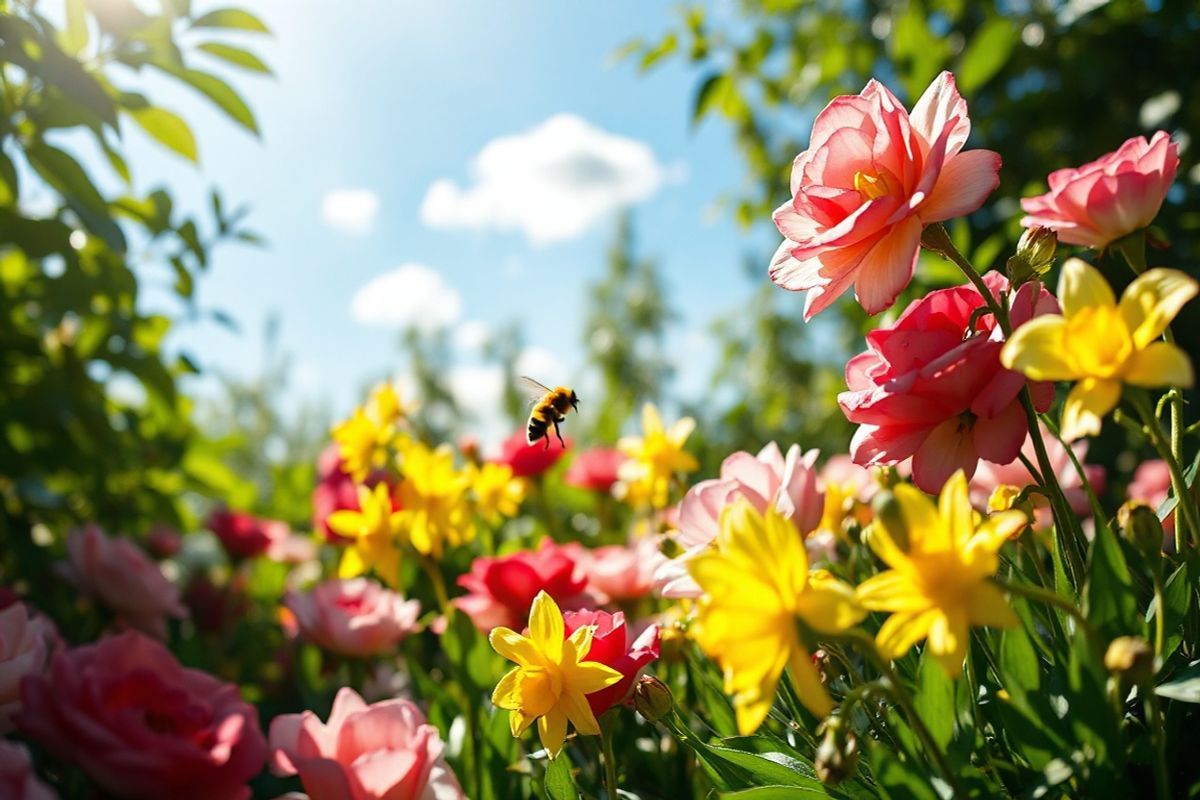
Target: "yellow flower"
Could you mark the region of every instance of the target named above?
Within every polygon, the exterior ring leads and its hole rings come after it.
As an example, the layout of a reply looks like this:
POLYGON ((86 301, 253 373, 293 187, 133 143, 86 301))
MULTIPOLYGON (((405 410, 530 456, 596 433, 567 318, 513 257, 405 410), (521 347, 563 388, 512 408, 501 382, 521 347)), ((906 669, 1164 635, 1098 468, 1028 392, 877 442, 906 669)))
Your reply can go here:
POLYGON ((492 697, 493 704, 510 712, 510 731, 517 737, 537 719, 540 740, 553 759, 561 750, 566 736, 568 720, 582 735, 599 735, 600 728, 585 696, 617 683, 623 678, 620 672, 601 663, 581 660, 590 650, 594 627, 582 626, 566 639, 562 614, 552 598, 542 590, 534 599, 530 612, 529 637, 524 636, 506 627, 497 627, 490 632, 489 641, 497 653, 518 665, 507 673, 495 687, 492 697))
POLYGON ((336 534, 355 540, 344 552, 338 568, 339 578, 355 577, 370 568, 392 587, 396 587, 399 579, 400 549, 400 512, 392 511, 392 502, 387 485, 381 483, 372 488, 358 486, 359 510, 339 510, 329 516, 328 525, 336 534))
POLYGON ((413 548, 422 554, 440 558, 446 545, 457 546, 473 538, 475 532, 467 496, 471 483, 470 475, 455 468, 453 451, 447 444, 433 450, 422 443, 413 441, 403 449, 402 466, 403 478, 399 486, 399 497, 401 508, 401 526, 413 548))
POLYGON ((511 467, 501 464, 485 463, 469 470, 477 508, 480 514, 492 524, 498 524, 502 519, 515 517, 525 496, 525 484, 522 479, 514 477, 511 467))
POLYGON ((665 428, 658 409, 648 402, 643 408, 642 421, 642 436, 623 437, 617 447, 629 457, 620 467, 619 474, 624 499, 633 505, 648 505, 661 509, 668 504, 671 478, 677 474, 691 472, 699 468, 698 461, 682 448, 695 426, 693 418, 685 417, 675 422, 669 430, 665 428))
POLYGON ((394 385, 388 381, 378 385, 372 390, 366 405, 366 415, 380 426, 393 426, 398 424, 406 418, 412 411, 413 407, 403 403, 394 385))
POLYGON ((1145 271, 1128 286, 1118 303, 1100 272, 1085 262, 1074 257, 1065 262, 1057 291, 1063 315, 1040 315, 1018 328, 1001 352, 1002 363, 1034 380, 1078 380, 1065 401, 1061 432, 1068 441, 1100 432, 1101 419, 1115 407, 1120 397, 1122 383, 1151 388, 1172 386, 1191 387, 1194 373, 1188 354, 1173 344, 1157 340, 1178 312, 1199 291, 1197 282, 1180 271, 1158 268, 1145 271))
POLYGON ((763 517, 744 497, 722 511, 715 547, 688 561, 689 572, 706 595, 700 601, 694 636, 700 647, 720 664, 724 673, 725 691, 733 695, 739 733, 750 734, 759 727, 773 704, 778 682, 786 666, 801 702, 816 715, 824 718, 833 707, 797 629, 796 618, 821 633, 843 632, 859 622, 864 614, 855 601, 853 588, 822 571, 809 572, 805 545, 792 524, 771 507, 763 517))
POLYGON ((1011 627, 1019 623, 1000 589, 989 580, 999 566, 997 554, 1004 542, 1028 523, 1024 512, 1008 511, 995 514, 978 525, 969 499, 967 480, 960 469, 945 484, 936 503, 910 485, 896 485, 894 493, 908 542, 907 550, 902 549, 879 520, 872 525, 869 544, 890 569, 870 578, 857 588, 858 600, 865 609, 892 612, 879 631, 875 640, 882 655, 892 659, 901 657, 919 640, 928 639, 927 646, 951 676, 959 675, 967 648, 970 626, 1011 627))
POLYGON ((343 470, 356 482, 362 482, 372 470, 383 466, 387 457, 387 448, 395 433, 390 425, 381 426, 369 417, 362 408, 356 408, 351 416, 333 428, 332 435, 338 447, 339 454, 343 462, 343 470))

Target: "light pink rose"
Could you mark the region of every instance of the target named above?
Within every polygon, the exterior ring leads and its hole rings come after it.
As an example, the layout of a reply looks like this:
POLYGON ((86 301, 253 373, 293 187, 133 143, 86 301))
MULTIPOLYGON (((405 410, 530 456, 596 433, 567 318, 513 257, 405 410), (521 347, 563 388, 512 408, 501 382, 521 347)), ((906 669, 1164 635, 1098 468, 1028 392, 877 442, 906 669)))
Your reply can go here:
POLYGON ((302 636, 325 650, 345 656, 362 657, 374 655, 394 647, 417 628, 420 606, 417 600, 407 600, 368 577, 345 580, 332 580, 322 583, 303 593, 288 591, 283 602, 294 615, 302 636))
POLYGON ((610 545, 590 549, 579 546, 572 550, 582 573, 586 578, 589 587, 608 601, 634 600, 649 594, 654 585, 654 572, 660 560, 657 538, 646 536, 638 539, 629 545, 610 545))
POLYGON ((1157 214, 1173 181, 1180 162, 1178 148, 1165 131, 1157 131, 1149 142, 1142 135, 1129 139, 1119 149, 1081 167, 1056 170, 1048 176, 1049 191, 1041 196, 1022 199, 1021 204, 1027 215, 1020 222, 1025 227, 1041 226, 1054 230, 1062 242, 1101 249, 1124 236, 1149 226, 1157 214))
POLYGON ((45 670, 49 658, 58 641, 57 633, 52 623, 43 616, 30 614, 25 604, 18 602, 0 610, 0 734, 13 730, 12 717, 20 708, 20 681, 27 675, 41 674, 45 670))
POLYGON ((238 688, 201 671, 184 668, 162 644, 133 630, 57 654, 47 675, 28 677, 22 683, 23 707, 16 718, 19 729, 58 758, 78 764, 96 784, 114 796, 139 800, 240 800, 251 797, 246 783, 261 771, 266 755, 266 743, 259 727, 255 708, 241 699, 238 688))
POLYGON ((31 760, 25 747, 12 742, 0 739, 0 800, 56 800, 57 795, 41 781, 33 771, 31 760))
MULTIPOLYGON (((1169 467, 1163 459, 1152 459, 1139 464, 1135 471, 1133 478, 1126 491, 1128 499, 1146 503, 1156 510, 1166 500, 1172 489, 1169 467)), ((1165 532, 1170 533, 1174 532, 1175 516, 1172 512, 1161 521, 1165 532)), ((1174 537, 1168 537, 1168 547, 1174 548, 1174 537)))
POLYGON ((279 775, 299 775, 305 790, 313 800, 463 800, 465 796, 442 755, 444 746, 437 732, 414 704, 405 700, 388 700, 368 706, 354 690, 342 687, 336 697, 327 723, 323 723, 310 711, 276 717, 270 725, 271 770, 279 775))
POLYGON ((824 496, 818 487, 818 473, 814 465, 819 453, 814 449, 802 454, 799 445, 791 445, 785 457, 775 443, 771 441, 756 456, 740 451, 732 454, 723 461, 719 478, 701 481, 687 492, 680 505, 678 534, 675 540, 687 551, 677 558, 662 562, 655 572, 655 585, 665 598, 699 597, 700 590, 687 572, 686 561, 709 546, 717 534, 721 510, 740 496, 748 499, 760 512, 771 506, 790 519, 800 535, 807 535, 819 526, 823 513, 824 496))
POLYGON ((178 588, 164 576, 158 565, 127 539, 109 537, 94 524, 72 532, 67 539, 67 576, 80 590, 93 597, 115 612, 121 623, 161 639, 167 636, 167 618, 187 618, 187 611, 181 600, 178 588))
POLYGON ((796 156, 791 175, 791 199, 775 212, 774 221, 785 239, 772 260, 769 276, 780 287, 795 291, 808 290, 804 317, 808 319, 828 307, 853 284, 857 301, 871 315, 889 307, 912 278, 924 226, 974 212, 998 185, 999 154, 986 150, 961 151, 971 130, 966 104, 957 91, 953 75, 944 71, 933 81, 909 114, 888 89, 873 79, 859 95, 837 97, 816 117, 808 149, 796 156))

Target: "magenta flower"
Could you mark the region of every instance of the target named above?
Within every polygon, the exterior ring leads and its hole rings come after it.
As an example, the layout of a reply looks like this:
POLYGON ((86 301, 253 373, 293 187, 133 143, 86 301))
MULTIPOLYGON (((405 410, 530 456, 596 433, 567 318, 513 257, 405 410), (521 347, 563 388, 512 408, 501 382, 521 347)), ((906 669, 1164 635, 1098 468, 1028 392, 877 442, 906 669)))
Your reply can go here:
POLYGON ((623 452, 614 448, 599 447, 582 451, 574 458, 563 477, 564 482, 571 486, 595 492, 608 494, 618 479, 619 466, 628 458, 623 452))
POLYGON ((1149 142, 1142 135, 1129 139, 1119 149, 1081 167, 1056 170, 1048 176, 1049 192, 1036 197, 1022 199, 1021 204, 1027 215, 1020 222, 1025 227, 1042 226, 1056 231, 1060 241, 1100 249, 1127 235, 1150 225, 1157 214, 1174 179, 1180 160, 1177 146, 1165 131, 1157 131, 1149 142))
POLYGON ((652 624, 645 628, 635 640, 631 642, 624 614, 620 612, 609 613, 601 610, 564 611, 564 633, 567 638, 581 626, 595 626, 590 648, 581 660, 595 661, 615 669, 622 674, 622 681, 586 695, 593 714, 598 717, 613 706, 626 700, 640 671, 647 665, 658 658, 660 649, 657 625, 652 624))
MULTIPOLYGON (((961 468, 970 479, 980 459, 1006 465, 1016 458, 1029 429, 1017 396, 1027 380, 1021 374, 1004 368, 999 361, 1004 336, 989 313, 971 319, 985 303, 978 291, 969 285, 935 291, 913 302, 894 324, 874 330, 867 335, 868 350, 847 362, 846 377, 849 390, 839 395, 839 403, 848 420, 859 425, 851 444, 851 457, 860 465, 895 465, 911 457, 913 482, 925 491, 935 495, 952 473, 961 468)), ((1036 315, 1058 311, 1057 301, 1039 285, 1025 284, 1010 301, 1012 323, 1015 328, 1036 315)), ((1053 400, 1053 385, 1046 383, 1031 384, 1037 409, 1045 411, 1053 400)), ((1008 291, 1007 279, 994 271, 983 277, 994 297, 1008 291)))
POLYGON ((518 631, 526 627, 533 600, 540 591, 546 591, 563 610, 578 609, 594 604, 596 599, 587 590, 587 580, 577 560, 577 548, 557 545, 547 538, 536 551, 522 551, 499 557, 477 557, 472 563, 469 573, 459 576, 457 583, 469 593, 454 599, 453 603, 469 616, 479 630, 488 632, 499 625, 518 631))
POLYGON ((888 308, 913 277, 923 226, 974 212, 997 186, 1001 157, 990 150, 961 151, 971 130, 966 104, 957 91, 953 75, 944 71, 933 81, 909 114, 887 87, 872 79, 859 95, 837 97, 816 117, 808 149, 796 156, 791 177, 791 199, 774 212, 774 221, 785 239, 772 260, 770 278, 783 289, 808 291, 804 315, 810 320, 853 285, 857 301, 870 315, 888 308))
POLYGON ((408 600, 371 579, 357 578, 346 580, 332 580, 322 583, 303 593, 288 591, 283 602, 295 617, 301 636, 329 652, 352 657, 365 657, 377 654, 394 647, 417 628, 420 606, 418 600, 408 600))

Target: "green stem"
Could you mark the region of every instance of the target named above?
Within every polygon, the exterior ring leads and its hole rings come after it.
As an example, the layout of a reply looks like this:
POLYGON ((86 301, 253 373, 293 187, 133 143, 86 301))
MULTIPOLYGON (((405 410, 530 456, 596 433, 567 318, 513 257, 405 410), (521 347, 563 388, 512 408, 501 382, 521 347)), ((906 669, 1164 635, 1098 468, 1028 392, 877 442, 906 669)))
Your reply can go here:
POLYGON ((444 579, 439 566, 428 556, 420 554, 419 559, 421 565, 428 576, 433 586, 435 596, 443 613, 449 618, 456 608, 450 603, 444 579))
POLYGON ((1176 534, 1177 552, 1181 553, 1179 546, 1184 540, 1184 534, 1180 533, 1180 522, 1186 522, 1187 531, 1193 538, 1193 545, 1197 544, 1196 537, 1200 537, 1200 520, 1197 520, 1195 507, 1190 496, 1180 463, 1176 458, 1169 443, 1164 438, 1163 433, 1145 392, 1139 389, 1132 389, 1126 393, 1143 423, 1143 432, 1149 439, 1167 465, 1171 478, 1172 487, 1176 500, 1176 534))
POLYGON ((1099 650, 1102 644, 1095 630, 1091 627, 1083 613, 1079 608, 1068 600, 1052 590, 1023 583, 996 581, 999 586, 1010 593, 1034 601, 1049 605, 1065 613, 1075 621, 1077 627, 1082 630, 1089 641, 1099 650))
POLYGON ((1167 800, 1171 797, 1166 755, 1166 741, 1165 720, 1162 714, 1161 707, 1158 696, 1154 693, 1154 687, 1144 683, 1139 688, 1139 693, 1144 695, 1147 723, 1151 730, 1155 750, 1154 769, 1156 796, 1156 800, 1167 800))
POLYGON ((601 739, 605 776, 605 787, 609 800, 618 800, 618 783, 613 744, 613 718, 601 721, 601 739))
POLYGON ((1156 659, 1161 665, 1165 643, 1165 599, 1162 575, 1162 559, 1155 554, 1152 575, 1154 587, 1155 607, 1155 653, 1156 659))
POLYGON ((1072 447, 1062 437, 1058 428, 1050 419, 1043 417, 1043 422, 1068 455, 1081 481, 1089 502, 1094 518, 1099 522, 1105 518, 1105 513, 1095 492, 1089 481, 1085 468, 1072 447))

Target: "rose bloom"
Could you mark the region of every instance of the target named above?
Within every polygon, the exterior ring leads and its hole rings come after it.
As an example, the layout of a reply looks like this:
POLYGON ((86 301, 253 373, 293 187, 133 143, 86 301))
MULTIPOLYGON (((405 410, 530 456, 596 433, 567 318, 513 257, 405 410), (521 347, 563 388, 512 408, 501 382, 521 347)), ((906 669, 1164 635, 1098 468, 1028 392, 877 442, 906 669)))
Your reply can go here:
MULTIPOLYGON (((849 391, 839 394, 839 404, 848 420, 859 425, 851 444, 851 457, 860 465, 895 465, 911 457, 913 482, 927 493, 936 494, 953 472, 961 468, 970 479, 980 458, 1003 465, 1015 460, 1027 433, 1027 421, 1017 396, 1026 382, 1022 374, 1003 368, 1000 357, 1004 336, 990 313, 977 317, 971 334, 971 316, 986 303, 973 285, 937 290, 913 302, 893 324, 867 333, 868 350, 852 358, 845 367, 849 391)), ((1058 311, 1057 301, 1039 285, 1025 284, 1012 297, 1010 315, 1014 329, 1036 315, 1058 311)), ((1036 409, 1044 412, 1054 399, 1052 383, 1031 383, 1036 409)), ((983 277, 994 297, 1008 291, 1007 279, 992 271, 983 277)))
POLYGON ((148 551, 156 557, 162 559, 169 558, 177 554, 181 550, 183 543, 182 538, 178 531, 166 524, 156 524, 145 537, 145 545, 148 551))
POLYGON ((491 460, 496 463, 508 465, 512 470, 515 477, 532 477, 542 474, 554 466, 572 444, 570 437, 564 437, 566 448, 561 447, 555 439, 548 448, 542 441, 531 445, 527 443, 525 430, 520 429, 502 443, 500 455, 491 460))
POLYGON ((0 797, 4 800, 56 800, 57 795, 37 777, 33 770, 32 763, 26 748, 18 744, 0 739, 0 797))
POLYGON ((181 619, 187 617, 187 611, 181 601, 178 588, 164 576, 158 565, 127 539, 109 537, 95 524, 71 532, 66 543, 68 561, 65 570, 68 579, 82 591, 95 598, 115 612, 122 623, 161 639, 167 638, 167 617, 181 619))
POLYGON ((634 642, 630 642, 624 614, 620 612, 611 613, 595 610, 563 612, 565 637, 568 637, 578 629, 590 625, 595 627, 590 648, 581 660, 598 662, 617 670, 623 677, 620 682, 586 695, 593 714, 598 717, 613 706, 628 699, 640 670, 659 657, 659 633, 657 625, 651 625, 644 629, 634 642))
POLYGON ((47 675, 26 678, 22 685, 23 708, 16 718, 21 731, 46 748, 54 757, 78 764, 96 784, 115 797, 154 800, 229 800, 251 797, 246 783, 261 771, 267 751, 254 707, 241 699, 238 688, 201 671, 184 668, 163 645, 133 630, 57 654, 47 675))
POLYGON ((723 461, 719 478, 701 481, 688 491, 680 505, 677 541, 686 551, 682 556, 660 563, 655 575, 655 583, 663 597, 676 598, 698 597, 701 592, 688 572, 686 561, 709 546, 717 535, 721 510, 739 497, 745 497, 761 513, 770 505, 791 521, 801 537, 816 530, 821 521, 824 509, 824 499, 818 487, 818 472, 814 465, 819 453, 813 449, 804 454, 798 445, 791 445, 785 457, 775 443, 771 441, 755 456, 745 452, 734 452, 723 461))
POLYGON ((924 226, 974 212, 999 184, 1000 155, 988 150, 961 151, 971 130, 965 101, 959 95, 952 74, 944 71, 933 81, 909 114, 888 89, 873 79, 859 95, 837 97, 816 117, 808 149, 797 156, 792 167, 790 200, 774 212, 775 223, 785 238, 770 266, 771 279, 786 290, 808 290, 804 315, 807 320, 830 305, 853 284, 857 301, 871 315, 888 308, 912 278, 924 226))
POLYGON ((1157 214, 1174 179, 1180 161, 1178 147, 1165 131, 1157 131, 1149 142, 1142 135, 1129 139, 1119 149, 1081 167, 1060 169, 1048 176, 1049 191, 1045 194, 1020 200, 1026 215, 1020 222, 1025 227, 1039 226, 1055 230, 1061 242, 1100 249, 1129 234, 1149 226, 1157 214))
POLYGON ((357 487, 353 480, 342 468, 342 462, 336 444, 332 444, 323 452, 318 460, 317 470, 318 480, 312 495, 313 517, 313 529, 321 534, 327 543, 346 544, 349 540, 336 534, 328 525, 327 520, 335 512, 341 510, 359 510, 357 487))
POLYGON ((281 521, 262 519, 246 513, 222 508, 212 511, 205 525, 215 534, 230 557, 237 559, 265 556, 272 560, 285 563, 298 563, 309 560, 315 556, 315 551, 310 541, 293 533, 287 524, 281 521))
POLYGON ((310 711, 276 717, 270 725, 271 771, 280 776, 297 775, 312 800, 463 800, 465 796, 443 757, 444 745, 437 732, 413 703, 398 698, 369 705, 351 688, 341 688, 336 697, 327 723, 323 723, 310 711))
POLYGON ((293 613, 301 635, 327 651, 350 657, 367 657, 394 647, 417 628, 420 606, 417 600, 406 600, 400 595, 367 578, 356 578, 347 580, 329 580, 304 593, 288 591, 283 603, 293 613))
POLYGON ((456 583, 468 591, 467 595, 454 599, 454 604, 469 616, 478 629, 486 633, 499 625, 520 631, 527 625, 530 606, 539 591, 545 591, 564 609, 579 609, 596 601, 587 591, 587 580, 575 557, 573 548, 556 544, 546 537, 537 551, 523 551, 497 557, 480 557, 473 560, 469 574, 460 575, 456 583))
POLYGON ((58 641, 57 633, 52 623, 45 617, 31 614, 24 603, 18 602, 0 610, 0 734, 13 730, 12 717, 20 708, 20 681, 27 675, 41 674, 46 667, 49 658, 58 641))
POLYGON ((590 491, 607 494, 618 479, 618 469, 627 458, 621 451, 614 448, 593 448, 579 453, 571 463, 563 477, 564 482, 569 485, 590 491))
POLYGON ((648 595, 654 586, 654 574, 660 560, 657 537, 643 536, 629 545, 609 545, 590 549, 577 544, 568 545, 591 589, 597 594, 610 601, 634 600, 648 595))

